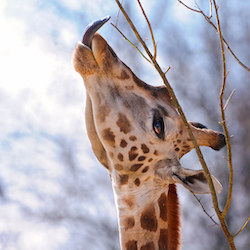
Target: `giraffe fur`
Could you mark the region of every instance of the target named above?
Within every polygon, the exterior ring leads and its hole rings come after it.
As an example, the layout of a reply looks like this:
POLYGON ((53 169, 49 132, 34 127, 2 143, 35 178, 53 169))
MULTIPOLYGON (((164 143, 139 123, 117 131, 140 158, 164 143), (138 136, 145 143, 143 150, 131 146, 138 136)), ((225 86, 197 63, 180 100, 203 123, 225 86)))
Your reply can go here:
MULTIPOLYGON (((118 214, 120 240, 121 250, 128 250, 181 249, 180 230, 180 212, 176 186, 177 182, 186 188, 197 193, 210 193, 209 187, 203 170, 192 170, 183 168, 180 162, 181 157, 193 149, 193 144, 187 133, 183 123, 174 106, 167 90, 164 86, 154 87, 140 80, 119 58, 103 37, 96 33, 97 29, 107 22, 108 17, 91 24, 87 27, 82 41, 77 44, 74 51, 73 60, 75 69, 83 78, 86 90, 86 123, 88 136, 94 153, 98 160, 108 171, 110 175, 118 214)), ((199 146, 207 146, 215 150, 222 148, 225 144, 224 135, 216 131, 208 129, 200 123, 189 122, 190 126, 199 146)), ((221 192, 222 186, 216 178, 212 177, 217 192, 221 192)))

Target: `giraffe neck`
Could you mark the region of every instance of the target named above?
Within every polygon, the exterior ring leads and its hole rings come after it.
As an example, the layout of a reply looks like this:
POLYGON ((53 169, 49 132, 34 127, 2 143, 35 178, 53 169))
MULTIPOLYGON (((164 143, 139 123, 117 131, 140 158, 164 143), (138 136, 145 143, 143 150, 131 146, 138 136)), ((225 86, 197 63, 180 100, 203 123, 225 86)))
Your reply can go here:
POLYGON ((157 250, 155 249, 164 250, 170 249, 172 250, 179 249, 180 245, 180 241, 179 226, 180 222, 179 213, 179 207, 175 184, 165 185, 164 187, 156 185, 153 181, 143 185, 137 189, 131 188, 128 181, 127 185, 119 186, 112 179, 114 193, 118 212, 120 242, 121 246, 121 250, 157 250))

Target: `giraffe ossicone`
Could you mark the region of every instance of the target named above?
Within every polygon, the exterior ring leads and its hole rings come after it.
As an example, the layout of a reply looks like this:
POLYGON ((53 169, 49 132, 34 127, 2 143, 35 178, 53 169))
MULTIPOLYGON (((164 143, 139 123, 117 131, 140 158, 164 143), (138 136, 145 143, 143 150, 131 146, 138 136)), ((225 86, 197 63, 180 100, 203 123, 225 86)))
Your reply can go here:
MULTIPOLYGON (((180 249, 180 235, 179 230, 180 224, 178 199, 175 184, 179 183, 195 193, 210 193, 209 187, 203 170, 196 170, 186 169, 181 166, 180 159, 194 147, 165 87, 154 87, 143 82, 121 61, 113 50, 104 39, 96 32, 110 17, 106 17, 91 24, 86 28, 82 41, 77 44, 74 52, 73 61, 75 69, 82 76, 86 89, 86 120, 87 132, 95 155, 101 164, 106 167, 111 177, 118 214, 121 249, 127 250, 180 249)), ((221 133, 208 129, 200 123, 189 122, 190 126, 199 146, 208 146, 217 151, 225 145, 225 138, 221 133)), ((216 192, 220 192, 222 188, 218 180, 212 176, 216 192)))

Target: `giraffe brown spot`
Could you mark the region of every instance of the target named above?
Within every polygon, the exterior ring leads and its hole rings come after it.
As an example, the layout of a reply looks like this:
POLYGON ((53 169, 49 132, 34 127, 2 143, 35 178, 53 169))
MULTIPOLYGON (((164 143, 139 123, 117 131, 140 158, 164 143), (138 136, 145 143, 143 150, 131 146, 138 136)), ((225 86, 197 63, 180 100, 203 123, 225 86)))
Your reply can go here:
POLYGON ((110 105, 105 104, 107 105, 104 105, 100 106, 98 114, 98 118, 100 121, 101 122, 105 122, 106 117, 108 116, 111 110, 109 106, 110 105))
POLYGON ((130 169, 131 171, 135 172, 144 164, 135 164, 131 166, 130 169))
POLYGON ((124 197, 123 200, 127 207, 130 207, 128 208, 133 209, 135 205, 135 197, 133 196, 126 196, 128 197, 124 197))
POLYGON ((177 146, 175 149, 176 153, 177 152, 180 150, 177 146))
POLYGON ((141 148, 144 154, 145 153, 149 153, 150 150, 149 149, 146 144, 141 144, 141 148))
POLYGON ((123 158, 124 160, 123 154, 119 153, 118 155, 118 159, 121 161, 123 161, 123 158))
POLYGON ((137 241, 133 240, 128 241, 125 245, 126 249, 127 250, 138 250, 137 245, 137 241))
POLYGON ((181 143, 181 140, 179 139, 177 139, 177 143, 181 143))
POLYGON ((155 154, 157 156, 159 153, 156 149, 154 152, 154 156, 155 154))
POLYGON ((124 70, 123 69, 120 75, 121 76, 117 76, 118 79, 123 80, 129 79, 130 77, 126 71, 124 70))
POLYGON ((153 159, 151 157, 148 161, 148 162, 152 162, 153 159))
POLYGON ((182 136, 183 130, 180 130, 179 134, 180 132, 180 136, 181 134, 182 136))
POLYGON ((156 232, 158 225, 156 217, 156 212, 153 204, 151 204, 145 208, 141 215, 140 219, 141 227, 146 230, 156 232))
POLYGON ((129 160, 132 161, 139 155, 136 153, 129 153, 129 160))
POLYGON ((120 184, 123 185, 128 183, 129 176, 127 175, 121 175, 120 178, 120 184))
POLYGON ((155 250, 155 247, 153 242, 150 242, 145 245, 141 246, 140 250, 155 250))
POLYGON ((137 140, 136 136, 131 136, 128 138, 132 141, 133 141, 137 140))
POLYGON ((143 168, 142 173, 146 173, 148 171, 149 167, 150 166, 145 166, 147 167, 143 168))
POLYGON ((102 131, 102 136, 105 141, 107 141, 107 142, 110 146, 115 147, 115 136, 111 129, 109 128, 105 129, 102 131))
POLYGON ((140 156, 138 159, 138 161, 143 161, 147 158, 144 156, 140 156))
POLYGON ((140 185, 140 179, 138 178, 137 177, 134 181, 135 185, 138 186, 140 185))
POLYGON ((134 88, 134 86, 126 86, 124 87, 128 90, 133 90, 134 88))
POLYGON ((135 224, 135 220, 134 217, 127 217, 124 221, 125 232, 126 231, 129 229, 133 228, 135 224))
POLYGON ((130 162, 131 161, 133 161, 138 155, 139 154, 135 152, 137 149, 137 147, 133 147, 135 146, 131 147, 130 151, 128 153, 130 162))
POLYGON ((143 181, 146 182, 148 181, 153 177, 149 176, 143 181))
POLYGON ((120 143, 120 147, 125 148, 126 147, 128 143, 123 139, 122 139, 120 143))
POLYGON ((164 191, 159 198, 158 201, 158 203, 160 211, 160 217, 163 221, 167 221, 167 197, 164 191))
POLYGON ((121 113, 118 114, 118 119, 116 123, 119 128, 120 128, 120 132, 122 132, 126 134, 130 132, 131 130, 131 125, 129 121, 126 116, 127 115, 125 115, 121 113))
POLYGON ((120 164, 115 164, 115 166, 114 166, 117 171, 118 169, 118 171, 123 169, 123 166, 120 164))
POLYGON ((166 229, 161 229, 160 232, 160 236, 158 241, 159 249, 160 250, 168 250, 168 230, 166 229))

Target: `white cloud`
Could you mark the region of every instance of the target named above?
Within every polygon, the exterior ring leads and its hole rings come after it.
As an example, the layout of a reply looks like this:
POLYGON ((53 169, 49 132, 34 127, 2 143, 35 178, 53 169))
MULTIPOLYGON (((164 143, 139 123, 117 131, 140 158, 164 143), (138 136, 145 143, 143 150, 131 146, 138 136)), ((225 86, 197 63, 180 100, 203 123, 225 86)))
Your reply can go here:
POLYGON ((68 8, 75 11, 83 10, 84 12, 84 14, 91 13, 91 15, 96 15, 100 17, 105 16, 108 14, 110 15, 114 11, 114 7, 118 8, 115 2, 113 2, 107 3, 107 1, 99 0, 92 1, 86 0, 79 1, 77 0, 69 0, 71 1, 65 0, 61 0, 61 3, 68 8))
MULTIPOLYGON (((20 11, 20 16, 6 16, 2 9, 7 9, 11 13, 17 11, 17 5, 12 12, 9 2, 4 1, 1 8, 0 27, 3 31, 4 35, 0 42, 0 51, 1 55, 0 60, 1 73, 0 78, 0 92, 5 96, 9 110, 14 115, 20 118, 18 122, 20 130, 20 122, 26 123, 25 126, 31 122, 38 128, 44 129, 53 133, 60 133, 72 130, 72 126, 76 121, 72 121, 72 116, 82 122, 83 118, 84 88, 83 89, 82 81, 74 71, 72 63, 72 55, 73 47, 77 40, 76 25, 69 21, 65 20, 49 11, 45 9, 41 10, 34 4, 25 5, 25 15, 20 11), (44 18, 47 24, 46 29, 41 24, 41 29, 37 29, 44 18), (57 37, 53 37, 54 30, 58 31, 57 37), (32 25, 34 15, 36 17, 32 25)), ((13 126, 6 128, 8 130, 17 127, 16 122, 14 117, 6 117, 13 126)), ((2 108, 2 112, 7 116, 8 112, 2 108)))
POLYGON ((67 242, 69 236, 68 233, 67 229, 63 227, 53 228, 48 228, 41 224, 36 224, 38 225, 32 225, 32 227, 28 227, 25 234, 24 234, 20 237, 19 244, 21 249, 30 250, 34 250, 55 249, 60 245, 67 242), (47 239, 51 238, 52 236, 53 240, 48 241, 47 239))
MULTIPOLYGON (((53 228, 47 224, 37 223, 31 218, 24 218, 18 204, 27 207, 33 211, 46 206, 45 201, 39 198, 39 194, 55 196, 62 192, 60 183, 56 181, 64 175, 65 167, 59 157, 60 147, 54 140, 60 137, 66 137, 73 141, 72 144, 77 144, 75 154, 81 154, 81 162, 89 162, 85 149, 86 135, 84 135, 84 116, 83 112, 84 92, 82 80, 73 69, 72 60, 72 52, 77 40, 77 27, 75 23, 62 17, 58 14, 54 13, 52 9, 40 8, 39 1, 5 1, 0 1, 0 29, 3 35, 0 40, 0 65, 1 69, 0 80, 0 156, 1 171, 0 176, 0 185, 3 184, 5 194, 11 202, 0 208, 0 234, 16 234, 15 243, 7 242, 9 250, 15 245, 15 249, 25 250, 32 249, 59 249, 61 245, 68 241, 69 236, 67 228, 58 226, 53 228)), ((0 238, 0 249, 2 243, 0 238)))
MULTIPOLYGON (((0 54, 1 52, 0 65, 1 69, 5 69, 1 72, 0 81, 0 86, 8 86, 7 90, 10 93, 18 93, 20 90, 28 88, 33 90, 37 93, 42 94, 48 87, 51 83, 51 80, 58 70, 68 70, 65 65, 71 66, 71 57, 66 57, 65 52, 69 53, 69 49, 75 42, 77 33, 76 26, 66 20, 63 20, 59 17, 45 10, 35 9, 34 5, 25 6, 25 15, 7 17, 3 12, 0 18, 0 28, 4 35, 1 39, 0 54), (56 38, 52 37, 55 30, 57 31, 56 38), (33 20, 32 16, 36 16, 35 20, 33 20), (67 62, 64 60, 66 59, 70 60, 67 62), (47 27, 43 27, 45 23, 47 27), (44 19, 47 21, 42 21, 44 19)), ((1 10, 5 9, 6 6, 2 6, 1 10)))

